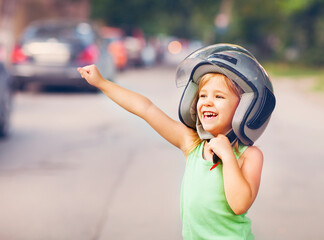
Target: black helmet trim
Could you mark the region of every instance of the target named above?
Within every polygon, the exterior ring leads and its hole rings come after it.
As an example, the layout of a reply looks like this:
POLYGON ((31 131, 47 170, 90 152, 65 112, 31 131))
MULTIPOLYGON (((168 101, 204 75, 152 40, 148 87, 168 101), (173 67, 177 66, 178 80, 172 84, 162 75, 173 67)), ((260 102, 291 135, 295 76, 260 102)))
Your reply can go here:
POLYGON ((252 129, 257 129, 263 125, 270 116, 275 106, 275 98, 273 93, 268 90, 270 89, 265 88, 263 93, 262 96, 261 104, 256 113, 253 117, 248 123, 247 121, 247 126, 252 129))

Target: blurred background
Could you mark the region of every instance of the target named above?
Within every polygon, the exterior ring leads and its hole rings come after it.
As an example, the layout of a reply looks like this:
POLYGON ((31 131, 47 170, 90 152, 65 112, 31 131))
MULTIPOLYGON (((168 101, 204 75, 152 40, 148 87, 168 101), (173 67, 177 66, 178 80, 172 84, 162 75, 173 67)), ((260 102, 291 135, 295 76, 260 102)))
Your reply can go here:
MULTIPOLYGON (((1 0, 1 41, 6 47, 3 54, 9 54, 13 44, 21 37, 23 31, 32 21, 42 19, 55 19, 62 18, 90 20, 100 27, 98 32, 102 37, 111 41, 118 40, 125 42, 128 47, 130 58, 133 64, 149 61, 153 54, 144 47, 155 48, 155 58, 161 59, 160 54, 164 53, 166 45, 172 40, 178 40, 185 49, 192 44, 210 44, 218 42, 232 42, 244 46, 252 51, 257 57, 262 56, 263 61, 268 60, 284 62, 292 62, 314 66, 323 66, 323 0, 302 0, 294 1, 290 0, 261 2, 256 0, 249 0, 243 3, 234 0, 204 1, 200 2, 192 1, 154 1, 146 0, 141 1, 123 0, 122 2, 113 0, 70 0, 66 1, 60 0, 1 0), (148 53, 142 53, 142 59, 135 59, 135 47, 145 49, 148 53)), ((119 67, 124 67, 119 61, 119 67)), ((172 48, 178 48, 174 44, 172 48)))
POLYGON ((183 89, 176 88, 174 82, 176 66, 193 51, 207 45, 226 42, 240 45, 252 52, 270 74, 277 99, 277 106, 265 133, 256 144, 263 150, 265 158, 262 182, 258 198, 249 212, 256 239, 324 239, 324 231, 321 223, 324 212, 322 205, 324 199, 322 171, 323 167, 324 99, 324 0, 283 0, 277 1, 239 0, 162 0, 0 0, 0 231, 0 239, 11 240, 83 239, 87 240, 104 239, 181 239, 181 223, 179 206, 181 183, 185 165, 182 154, 162 139, 141 120, 125 112, 80 78, 77 67, 95 63, 105 78, 145 95, 174 119, 178 119, 177 108, 183 89))

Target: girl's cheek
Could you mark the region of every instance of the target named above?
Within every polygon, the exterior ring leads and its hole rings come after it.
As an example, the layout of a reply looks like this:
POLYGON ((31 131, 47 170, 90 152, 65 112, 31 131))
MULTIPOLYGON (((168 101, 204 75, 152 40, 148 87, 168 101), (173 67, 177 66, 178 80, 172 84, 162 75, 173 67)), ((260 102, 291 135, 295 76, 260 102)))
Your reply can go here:
POLYGON ((197 104, 196 105, 196 111, 198 112, 201 107, 202 103, 201 105, 201 100, 198 100, 197 104))

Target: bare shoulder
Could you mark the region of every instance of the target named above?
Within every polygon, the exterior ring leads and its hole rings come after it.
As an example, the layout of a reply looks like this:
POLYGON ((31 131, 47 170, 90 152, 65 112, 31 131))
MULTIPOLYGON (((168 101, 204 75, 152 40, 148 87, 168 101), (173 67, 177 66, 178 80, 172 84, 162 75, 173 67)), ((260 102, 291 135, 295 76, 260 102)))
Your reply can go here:
POLYGON ((262 169, 263 161, 263 154, 261 150, 258 147, 254 146, 249 146, 244 152, 241 157, 242 157, 243 163, 243 167, 248 168, 257 169, 261 170, 262 169))
POLYGON ((257 147, 255 146, 251 146, 246 149, 246 150, 242 155, 243 158, 247 158, 258 159, 261 161, 263 161, 263 154, 261 150, 257 147))
POLYGON ((252 192, 253 202, 257 194, 260 184, 262 171, 263 163, 263 154, 261 150, 257 147, 255 146, 251 146, 243 153, 241 157, 243 157, 243 164, 241 168, 242 173, 244 177, 249 184, 252 192))

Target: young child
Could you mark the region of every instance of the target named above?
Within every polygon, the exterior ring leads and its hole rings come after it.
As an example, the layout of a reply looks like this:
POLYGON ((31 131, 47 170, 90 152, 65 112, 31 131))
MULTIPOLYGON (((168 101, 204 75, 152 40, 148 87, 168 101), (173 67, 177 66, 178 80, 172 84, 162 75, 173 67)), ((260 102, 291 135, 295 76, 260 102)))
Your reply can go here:
POLYGON ((177 83, 186 82, 186 86, 179 107, 179 115, 181 122, 175 121, 169 117, 145 97, 104 79, 94 65, 78 68, 81 75, 90 84, 98 88, 112 100, 128 111, 142 118, 164 138, 183 151, 186 157, 186 168, 183 180, 181 194, 181 214, 183 225, 183 238, 187 240, 226 239, 253 239, 250 220, 245 216, 255 199, 257 195, 260 183, 263 158, 261 150, 253 145, 254 141, 262 134, 268 122, 275 105, 275 101, 272 86, 265 71, 253 56, 245 49, 236 45, 224 44, 217 44, 199 50, 187 57, 179 66, 177 72, 177 83))

